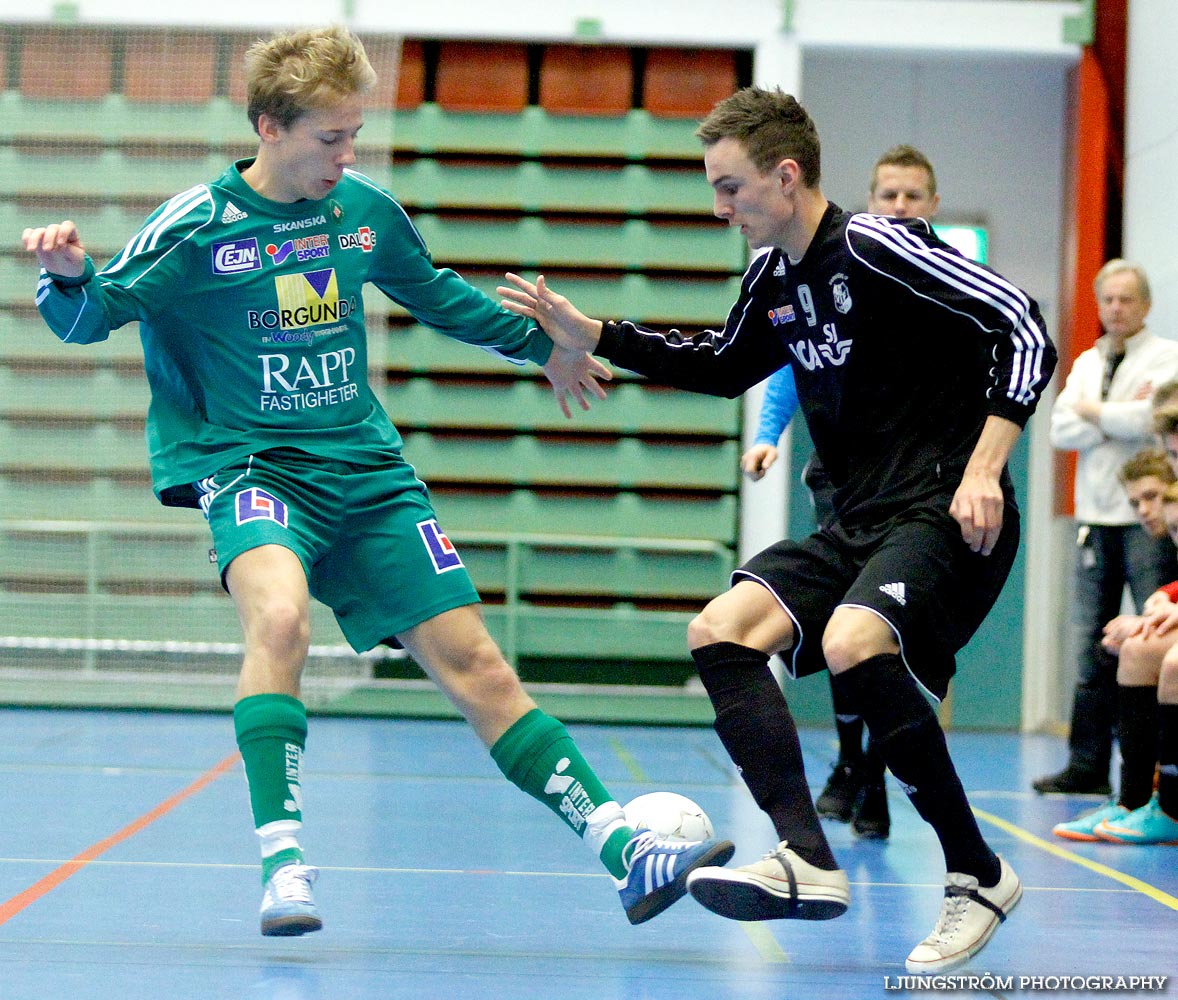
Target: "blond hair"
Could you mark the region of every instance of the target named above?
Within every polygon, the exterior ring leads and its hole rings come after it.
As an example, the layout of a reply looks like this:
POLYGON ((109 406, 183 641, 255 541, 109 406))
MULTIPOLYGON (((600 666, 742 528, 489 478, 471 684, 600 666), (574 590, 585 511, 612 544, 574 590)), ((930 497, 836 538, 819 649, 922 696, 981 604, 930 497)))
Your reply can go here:
POLYGON ((374 86, 377 78, 360 40, 347 28, 336 25, 324 28, 305 29, 278 34, 268 40, 260 40, 252 45, 246 53, 247 114, 256 132, 261 114, 267 115, 287 129, 305 112, 330 107, 346 97, 367 92, 374 86))
POLYGON ((1107 278, 1119 273, 1131 273, 1136 277, 1139 293, 1144 302, 1151 303, 1151 291, 1147 275, 1143 267, 1136 263, 1118 258, 1114 258, 1105 263, 1097 273, 1094 280, 1094 291, 1099 297, 1102 284, 1107 278))

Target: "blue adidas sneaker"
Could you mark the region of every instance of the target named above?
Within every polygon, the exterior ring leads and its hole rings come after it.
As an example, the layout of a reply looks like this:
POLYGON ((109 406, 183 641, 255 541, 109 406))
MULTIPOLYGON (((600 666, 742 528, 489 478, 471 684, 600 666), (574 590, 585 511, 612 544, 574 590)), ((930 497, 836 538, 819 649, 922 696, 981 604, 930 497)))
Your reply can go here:
POLYGON ((265 883, 260 913, 261 933, 265 936, 296 936, 320 930, 322 926, 322 921, 313 900, 311 888, 318 875, 318 869, 298 863, 290 863, 276 869, 265 883))
POLYGON ((626 914, 631 924, 638 924, 653 918, 686 894, 687 876, 698 867, 723 865, 733 857, 735 848, 732 842, 713 839, 701 841, 661 840, 653 831, 642 829, 637 831, 624 850, 623 858, 628 860, 628 874, 625 880, 614 879, 626 914))

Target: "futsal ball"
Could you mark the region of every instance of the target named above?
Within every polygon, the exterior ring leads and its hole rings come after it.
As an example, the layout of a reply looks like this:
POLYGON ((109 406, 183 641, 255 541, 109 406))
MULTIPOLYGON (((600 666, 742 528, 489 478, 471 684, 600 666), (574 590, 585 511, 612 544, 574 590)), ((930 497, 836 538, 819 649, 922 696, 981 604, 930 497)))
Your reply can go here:
POLYGON ((663 791, 639 795, 623 807, 627 821, 631 827, 650 829, 662 838, 675 840, 698 841, 711 838, 714 834, 712 823, 703 809, 691 799, 676 793, 663 791))

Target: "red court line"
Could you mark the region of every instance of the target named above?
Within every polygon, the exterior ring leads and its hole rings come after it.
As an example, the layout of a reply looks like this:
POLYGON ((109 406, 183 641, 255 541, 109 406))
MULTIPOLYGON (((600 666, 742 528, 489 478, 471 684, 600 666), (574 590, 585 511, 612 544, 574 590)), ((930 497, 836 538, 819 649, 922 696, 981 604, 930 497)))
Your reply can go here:
POLYGON ((170 797, 125 827, 91 846, 60 866, 37 882, 0 905, 0 926, 55 888, 111 848, 127 840, 187 799, 199 792, 235 765, 240 758, 238 753, 234 752, 203 774, 188 786, 170 797))

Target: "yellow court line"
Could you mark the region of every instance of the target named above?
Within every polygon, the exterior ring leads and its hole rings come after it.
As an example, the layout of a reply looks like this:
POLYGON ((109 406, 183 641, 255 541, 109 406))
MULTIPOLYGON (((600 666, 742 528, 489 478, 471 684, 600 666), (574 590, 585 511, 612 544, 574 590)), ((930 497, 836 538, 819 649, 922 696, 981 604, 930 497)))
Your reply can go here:
POLYGON ((614 752, 629 772, 634 781, 641 783, 649 783, 650 779, 636 759, 625 747, 620 740, 614 737, 609 737, 608 741, 614 752))
POLYGON ((764 924, 760 923, 743 921, 738 923, 748 937, 764 962, 771 964, 790 964, 789 956, 764 924))
POLYGON ((1107 877, 1143 894, 1169 908, 1178 910, 1178 898, 1141 880, 1089 859, 1041 838, 999 817, 975 807, 970 807, 977 817, 1020 839, 1062 859, 1073 862, 1098 874, 1107 877))

